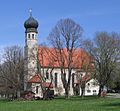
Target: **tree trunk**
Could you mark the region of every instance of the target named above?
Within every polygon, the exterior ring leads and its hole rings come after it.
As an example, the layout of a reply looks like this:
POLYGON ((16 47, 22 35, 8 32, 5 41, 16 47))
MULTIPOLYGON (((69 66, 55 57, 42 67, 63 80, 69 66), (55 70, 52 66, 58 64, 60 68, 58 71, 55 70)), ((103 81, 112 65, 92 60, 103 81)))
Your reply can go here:
POLYGON ((67 88, 69 87, 65 88, 65 98, 69 98, 69 88, 67 88))
POLYGON ((101 97, 101 93, 103 89, 103 85, 100 85, 99 90, 98 97, 101 97))
POLYGON ((47 92, 45 91, 43 95, 43 100, 46 100, 47 98, 47 92))
POLYGON ((84 89, 81 89, 81 97, 85 96, 84 95, 84 89))
POLYGON ((83 97, 85 93, 85 86, 86 82, 84 81, 82 81, 81 90, 81 97, 83 97))

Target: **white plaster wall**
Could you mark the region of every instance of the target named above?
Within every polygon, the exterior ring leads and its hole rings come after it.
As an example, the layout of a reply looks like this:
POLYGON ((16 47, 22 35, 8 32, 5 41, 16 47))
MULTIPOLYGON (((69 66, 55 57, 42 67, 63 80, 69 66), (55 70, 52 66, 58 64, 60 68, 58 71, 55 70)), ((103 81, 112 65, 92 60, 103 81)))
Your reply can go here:
MULTIPOLYGON (((64 91, 63 85, 61 79, 61 72, 59 68, 55 68, 52 73, 53 74, 53 85, 54 89, 53 87, 55 96, 57 94, 64 95, 65 93, 65 89, 64 91), (57 80, 58 84, 56 85, 58 86, 56 89, 55 86, 55 79, 54 78, 55 78, 54 74, 57 73, 58 75, 57 80), (57 89, 59 88, 60 90, 57 89)), ((93 85, 93 82, 96 82, 96 84, 98 83, 97 82, 95 79, 92 79, 86 83, 85 93, 86 97, 88 95, 97 95, 99 90, 99 85, 97 85, 93 85), (91 92, 87 92, 87 90, 91 90, 91 92), (88 82, 90 84, 88 88, 88 82), (93 90, 96 90, 96 92, 93 92, 93 90)), ((37 85, 38 86, 39 85, 39 93, 35 95, 40 97, 44 96, 42 95, 42 91, 40 85, 40 84, 33 84, 32 87, 32 91, 36 93, 35 91, 37 90, 35 89, 37 85)), ((69 94, 72 95, 73 95, 72 81, 72 77, 71 79, 70 88, 69 94)), ((48 68, 44 68, 44 71, 47 71, 47 69, 48 68)), ((75 73, 77 71, 73 70, 72 73, 75 73)), ((80 72, 84 75, 86 73, 84 72, 80 72)), ((50 82, 50 78, 49 80, 47 80, 45 81, 50 82)), ((81 94, 81 88, 80 90, 80 96, 81 94)), ((50 70, 48 70, 49 74, 50 72, 50 70)), ((67 75, 67 73, 65 74, 67 75)), ((65 76, 67 77, 69 76, 65 76)), ((67 69, 66 70, 67 72, 67 69)))
POLYGON ((43 97, 42 91, 41 87, 39 83, 32 83, 32 92, 34 92, 35 93, 35 97, 43 97), (38 87, 38 93, 36 93, 36 88, 38 85, 39 89, 38 87))
POLYGON ((97 95, 99 91, 99 87, 98 82, 94 79, 92 79, 86 83, 85 94, 86 95, 97 95), (93 85, 95 81, 96 85, 93 85), (87 90, 90 90, 90 92, 87 92, 87 90), (88 87, 88 82, 90 85, 88 87), (95 90, 96 90, 96 92, 92 92, 95 90))
MULTIPOLYGON (((64 91, 63 84, 61 78, 61 73, 60 68, 54 68, 54 70, 52 72, 53 77, 53 81, 54 89, 53 87, 55 95, 57 94, 64 95, 65 93, 65 89, 64 91), (55 88, 55 75, 53 74, 57 73, 58 74, 57 79, 57 83, 58 81, 57 86, 59 87, 55 88), (58 89, 61 89, 59 93, 58 90, 58 89)), ((70 89, 69 94, 72 95, 73 95, 72 81, 72 77, 71 75, 70 89)), ((66 74, 66 78, 68 79, 68 73, 67 69, 65 70, 66 74)), ((76 73, 76 71, 74 68, 72 71, 72 75, 74 73, 76 73)), ((46 72, 48 68, 44 68, 45 73, 46 72)), ((82 75, 85 75, 85 72, 81 72, 82 75)), ((77 80, 75 76, 75 81, 73 82, 77 82, 77 80)), ((50 78, 49 80, 46 81, 50 82, 50 78)), ((47 71, 50 73, 50 70, 47 71)))

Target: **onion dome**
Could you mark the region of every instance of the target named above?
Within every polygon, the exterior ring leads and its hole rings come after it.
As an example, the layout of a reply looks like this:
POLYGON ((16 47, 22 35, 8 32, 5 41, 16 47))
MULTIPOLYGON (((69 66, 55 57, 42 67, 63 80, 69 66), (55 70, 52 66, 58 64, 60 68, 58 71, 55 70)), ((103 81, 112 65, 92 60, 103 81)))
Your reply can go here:
POLYGON ((30 17, 24 22, 24 26, 26 29, 26 33, 29 32, 37 32, 38 24, 37 20, 36 20, 33 18, 31 13, 30 12, 30 17))

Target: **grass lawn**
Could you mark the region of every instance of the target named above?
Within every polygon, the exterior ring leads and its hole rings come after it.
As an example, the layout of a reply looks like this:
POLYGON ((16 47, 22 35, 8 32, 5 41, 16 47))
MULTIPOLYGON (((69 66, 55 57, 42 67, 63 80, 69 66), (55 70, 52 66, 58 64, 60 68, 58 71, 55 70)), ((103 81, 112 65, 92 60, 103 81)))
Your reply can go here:
POLYGON ((73 97, 75 98, 71 98, 67 100, 63 99, 64 98, 59 98, 51 100, 45 100, 29 101, 9 101, 11 102, 6 101, 2 101, 1 99, 0 104, 0 111, 120 111, 120 99, 110 98, 105 98, 89 97, 85 97, 82 99, 78 97, 73 97))

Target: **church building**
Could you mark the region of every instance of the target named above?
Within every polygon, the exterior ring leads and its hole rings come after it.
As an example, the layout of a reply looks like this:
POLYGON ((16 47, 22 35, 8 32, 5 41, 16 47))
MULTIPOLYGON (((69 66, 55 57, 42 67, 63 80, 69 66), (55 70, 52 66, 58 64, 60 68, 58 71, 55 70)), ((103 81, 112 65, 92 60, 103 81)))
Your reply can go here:
MULTIPOLYGON (((30 91, 34 92, 36 97, 43 97, 43 93, 42 88, 49 88, 49 89, 54 91, 54 95, 63 95, 65 94, 65 90, 61 79, 61 72, 59 64, 57 60, 53 59, 53 54, 54 56, 55 52, 54 48, 47 47, 43 47, 38 45, 38 29, 37 31, 38 25, 39 27, 38 21, 33 18, 32 14, 30 14, 30 17, 26 20, 24 24, 25 30, 25 45, 24 49, 25 63, 25 67, 24 86, 24 90, 26 91, 30 91)), ((73 68, 71 73, 72 73, 70 85, 70 89, 69 93, 70 95, 74 95, 75 94, 80 95, 81 93, 81 89, 75 90, 74 89, 79 85, 81 81, 85 81, 85 95, 91 95, 98 94, 99 86, 96 79, 91 77, 90 73, 86 75, 86 73, 84 70, 80 70, 82 66, 82 57, 81 59, 77 59, 80 58, 82 54, 85 58, 83 58, 87 61, 88 60, 85 52, 81 49, 77 49, 75 54, 77 54, 78 55, 74 57, 73 62, 74 64, 75 62, 74 68, 73 68)), ((65 77, 68 78, 67 67, 65 67, 65 77)), ((66 50, 64 47, 64 51, 66 54, 66 50)))

